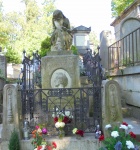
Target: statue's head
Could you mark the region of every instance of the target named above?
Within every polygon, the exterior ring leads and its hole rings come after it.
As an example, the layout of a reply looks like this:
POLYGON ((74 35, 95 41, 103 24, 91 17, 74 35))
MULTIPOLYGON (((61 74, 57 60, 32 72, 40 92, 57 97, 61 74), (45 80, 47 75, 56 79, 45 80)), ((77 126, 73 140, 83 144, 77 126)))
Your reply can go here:
POLYGON ((58 21, 64 17, 64 16, 61 10, 55 10, 53 13, 53 20, 58 20, 58 21))
POLYGON ((62 12, 63 11, 57 10, 55 10, 53 14, 53 24, 54 28, 58 28, 59 29, 63 26, 64 16, 62 12))

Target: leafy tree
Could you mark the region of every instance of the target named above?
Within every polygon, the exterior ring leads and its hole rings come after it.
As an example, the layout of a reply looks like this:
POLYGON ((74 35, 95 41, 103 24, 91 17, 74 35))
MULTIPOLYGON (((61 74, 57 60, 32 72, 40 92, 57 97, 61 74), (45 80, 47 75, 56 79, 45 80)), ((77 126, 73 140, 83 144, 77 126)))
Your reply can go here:
POLYGON ((21 63, 21 56, 18 52, 14 51, 11 47, 7 49, 6 58, 8 63, 15 63, 16 64, 21 63))
POLYGON ((41 49, 40 49, 39 53, 41 57, 46 56, 47 52, 49 52, 51 49, 51 39, 52 38, 48 37, 43 41, 42 41, 41 45, 41 49))
POLYGON ((123 11, 130 5, 135 1, 133 0, 113 0, 111 1, 112 15, 113 17, 117 17, 120 16, 123 11))
POLYGON ((4 18, 3 12, 3 8, 2 1, 0 0, 0 45, 4 50, 4 47, 7 43, 9 39, 8 32, 9 34, 10 28, 9 23, 6 22, 4 18))
MULTIPOLYGON (((3 29, 0 28, 0 34, 3 33, 4 40, 3 43, 3 49, 5 46, 8 50, 7 54, 7 58, 9 62, 14 61, 14 63, 20 62, 19 61, 18 57, 16 62, 15 56, 20 57, 22 54, 23 49, 25 49, 27 53, 27 55, 32 55, 33 52, 37 50, 42 51, 40 50, 42 41, 47 37, 51 35, 52 29, 52 13, 54 12, 55 8, 54 4, 54 0, 44 0, 44 2, 41 7, 35 0, 22 0, 22 1, 25 5, 25 11, 21 13, 13 12, 8 13, 2 18, 1 15, 0 16, 0 25, 1 27, 1 19, 4 19, 2 20, 3 26, 3 29), (6 29, 10 29, 7 32, 4 28, 5 27, 7 27, 6 29), (1 32, 1 30, 3 30, 3 32, 1 32)), ((1 4, 0 7, 1 9, 1 4)), ((0 38, 2 37, 1 35, 0 38)), ((1 14, 1 10, 0 13, 1 14)))
POLYGON ((97 48, 99 44, 99 41, 95 32, 93 30, 91 33, 90 31, 89 37, 90 43, 93 44, 93 51, 97 51, 97 48))

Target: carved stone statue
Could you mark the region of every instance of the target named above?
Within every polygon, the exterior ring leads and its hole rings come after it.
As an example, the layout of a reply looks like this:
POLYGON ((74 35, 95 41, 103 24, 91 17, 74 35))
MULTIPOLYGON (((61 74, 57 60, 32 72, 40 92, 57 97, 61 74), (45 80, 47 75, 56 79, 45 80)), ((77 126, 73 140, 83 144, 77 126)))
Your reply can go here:
POLYGON ((65 74, 61 73, 58 73, 56 77, 54 83, 55 81, 55 87, 58 88, 65 88, 67 86, 68 82, 68 80, 65 74))
POLYGON ((63 11, 57 10, 55 10, 53 14, 53 20, 52 18, 53 26, 53 32, 51 38, 51 51, 56 51, 69 50, 72 44, 72 35, 70 30, 70 26, 69 19, 64 16, 62 12, 63 11))

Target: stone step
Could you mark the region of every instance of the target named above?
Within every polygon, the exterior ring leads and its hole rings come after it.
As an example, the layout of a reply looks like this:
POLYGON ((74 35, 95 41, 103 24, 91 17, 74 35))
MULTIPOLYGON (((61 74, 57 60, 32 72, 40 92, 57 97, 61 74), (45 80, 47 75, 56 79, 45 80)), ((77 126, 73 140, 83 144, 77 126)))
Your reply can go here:
POLYGON ((132 116, 132 109, 128 107, 122 107, 122 114, 124 118, 128 118, 132 116))
POLYGON ((132 125, 134 128, 130 130, 132 130, 132 132, 136 134, 138 140, 140 140, 140 120, 138 119, 136 119, 132 117, 126 117, 128 118, 123 118, 123 121, 127 123, 128 124, 132 125))

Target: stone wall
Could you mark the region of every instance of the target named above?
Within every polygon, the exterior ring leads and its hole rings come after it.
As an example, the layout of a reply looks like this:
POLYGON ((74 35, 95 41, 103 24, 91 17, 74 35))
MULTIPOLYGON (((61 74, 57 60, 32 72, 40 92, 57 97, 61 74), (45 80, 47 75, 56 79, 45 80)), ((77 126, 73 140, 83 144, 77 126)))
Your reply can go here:
POLYGON ((23 64, 7 64, 7 78, 18 78, 21 71, 22 65, 23 64))
MULTIPOLYGON (((86 136, 79 140, 77 140, 75 136, 71 137, 66 137, 62 139, 58 139, 58 137, 54 137, 52 138, 46 137, 46 140, 49 142, 55 141, 56 145, 57 143, 57 149, 55 150, 94 150, 92 149, 97 150, 99 150, 99 148, 101 144, 102 143, 99 143, 97 139, 94 138, 94 135, 89 136, 85 135, 86 136)), ((32 139, 28 140, 21 140, 21 150, 33 150, 33 147, 31 143, 32 139)), ((4 141, 6 142, 2 142, 0 146, 0 150, 8 150, 8 142, 4 141)))
POLYGON ((111 26, 113 26, 115 31, 116 42, 117 41, 121 39, 121 38, 130 33, 139 27, 140 27, 140 0, 135 0, 135 2, 129 7, 118 17, 111 23, 111 26))
POLYGON ((134 111, 136 107, 138 113, 138 109, 140 113, 140 84, 139 85, 140 81, 140 73, 139 75, 140 66, 132 66, 134 67, 129 67, 119 70, 110 71, 110 75, 112 79, 118 82, 122 90, 121 89, 122 95, 121 99, 126 103, 127 106, 128 104, 130 108, 131 106, 133 110, 132 112, 132 116, 134 116, 136 118, 140 119, 139 115, 135 114, 134 111))

